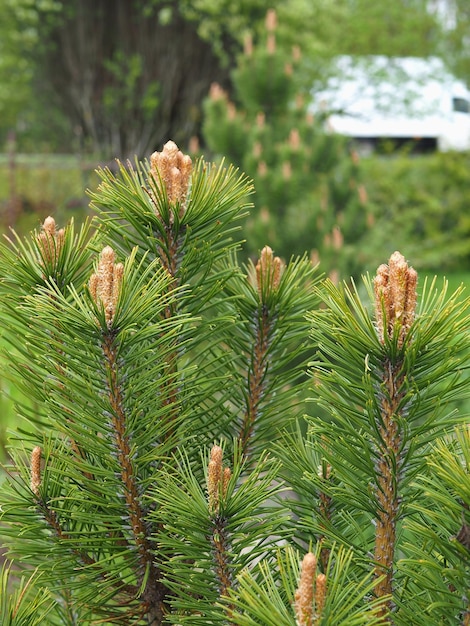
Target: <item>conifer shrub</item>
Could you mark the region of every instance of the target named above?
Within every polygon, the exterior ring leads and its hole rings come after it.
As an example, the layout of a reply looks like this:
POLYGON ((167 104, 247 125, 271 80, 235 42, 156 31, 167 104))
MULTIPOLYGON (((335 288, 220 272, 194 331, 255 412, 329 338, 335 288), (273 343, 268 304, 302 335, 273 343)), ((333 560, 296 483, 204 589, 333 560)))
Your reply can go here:
POLYGON ((325 112, 312 94, 312 71, 298 46, 288 51, 279 42, 275 10, 267 13, 265 33, 254 45, 249 38, 232 76, 234 88, 230 95, 217 84, 213 84, 206 102, 203 131, 205 141, 214 154, 221 155, 253 178, 255 185, 254 207, 245 223, 246 238, 245 251, 253 259, 263 246, 267 237, 279 256, 287 260, 293 254, 308 252, 326 274, 347 278, 360 275, 367 257, 366 250, 359 244, 369 232, 372 216, 368 204, 367 190, 363 185, 359 155, 349 147, 349 139, 328 131, 325 112))
POLYGON ((100 171, 101 183, 91 199, 97 213, 95 224, 58 226, 51 217, 28 239, 13 236, 2 246, 0 286, 4 339, 10 342, 11 374, 33 403, 16 407, 23 423, 14 437, 0 497, 0 532, 10 560, 1 573, 1 625, 206 624, 291 626, 383 624, 465 624, 469 623, 470 433, 463 416, 451 407, 465 393, 463 372, 468 361, 468 302, 459 291, 450 295, 432 283, 417 297, 418 274, 397 251, 365 282, 369 303, 363 304, 355 288, 322 280, 306 256, 285 263, 266 245, 255 264, 237 264, 239 224, 252 183, 233 168, 192 161, 170 142, 148 162, 120 165, 118 172, 100 171))

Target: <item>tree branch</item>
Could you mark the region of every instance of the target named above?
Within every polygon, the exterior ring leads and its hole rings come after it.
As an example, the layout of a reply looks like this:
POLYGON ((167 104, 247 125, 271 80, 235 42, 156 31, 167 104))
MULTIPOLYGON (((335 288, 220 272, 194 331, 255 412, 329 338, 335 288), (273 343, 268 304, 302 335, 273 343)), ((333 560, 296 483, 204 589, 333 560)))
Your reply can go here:
POLYGON ((122 393, 118 377, 117 352, 112 331, 104 336, 102 347, 105 358, 108 375, 108 389, 109 399, 112 410, 112 421, 114 428, 114 438, 117 450, 117 456, 120 467, 125 500, 134 540, 138 550, 140 565, 137 575, 140 584, 145 584, 142 596, 149 622, 153 626, 159 626, 163 621, 165 612, 164 607, 164 600, 167 593, 166 587, 160 582, 161 576, 159 568, 155 564, 150 537, 150 530, 145 519, 145 514, 140 501, 140 495, 138 490, 136 473, 132 463, 130 442, 126 430, 126 418, 122 393))

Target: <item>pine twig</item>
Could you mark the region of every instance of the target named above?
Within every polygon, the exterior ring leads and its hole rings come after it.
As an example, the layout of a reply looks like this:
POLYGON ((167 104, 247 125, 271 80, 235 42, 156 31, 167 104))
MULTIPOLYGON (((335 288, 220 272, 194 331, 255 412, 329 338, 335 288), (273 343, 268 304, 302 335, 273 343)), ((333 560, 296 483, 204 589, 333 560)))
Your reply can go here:
POLYGON ((283 267, 279 257, 274 257, 271 247, 265 246, 262 251, 256 267, 256 280, 260 304, 259 308, 256 312, 254 321, 255 337, 250 368, 247 375, 248 391, 248 402, 241 424, 239 437, 242 453, 248 458, 250 445, 264 396, 264 390, 266 378, 270 366, 268 355, 272 338, 273 320, 268 302, 271 296, 278 288, 283 267))
MULTIPOLYGON (((40 446, 36 446, 31 453, 30 466, 31 477, 30 482, 30 488, 35 497, 37 510, 41 516, 45 521, 55 536, 65 545, 71 545, 73 538, 63 529, 56 511, 50 507, 41 491, 42 477, 42 471, 41 466, 42 458, 42 450, 40 446)), ((71 554, 79 560, 84 566, 96 566, 97 562, 90 555, 83 551, 72 548, 69 548, 71 554)), ((119 591, 126 594, 131 598, 136 598, 138 589, 135 586, 127 584, 123 585, 119 584, 119 591)), ((104 572, 99 575, 104 579, 109 580, 104 572)))
POLYGON ((164 599, 168 591, 160 581, 161 575, 155 563, 150 538, 151 530, 145 520, 145 514, 140 501, 136 474, 132 461, 130 440, 126 430, 127 422, 123 395, 118 373, 118 352, 116 338, 118 331, 113 328, 113 324, 123 278, 123 267, 121 263, 115 264, 115 252, 108 245, 102 252, 96 273, 92 275, 89 282, 90 292, 95 301, 103 307, 105 316, 106 328, 102 329, 102 346, 111 414, 114 441, 117 451, 117 458, 120 468, 126 506, 134 540, 138 550, 140 565, 137 575, 140 585, 144 585, 142 600, 151 626, 160 626, 164 618, 164 599))
MULTIPOLYGON (((209 512, 211 515, 211 535, 210 539, 213 550, 213 554, 216 578, 219 584, 219 592, 221 597, 228 597, 229 593, 233 586, 233 579, 230 564, 230 541, 225 518, 220 515, 220 499, 225 497, 231 475, 229 467, 223 467, 223 451, 219 446, 215 445, 212 447, 208 469, 208 496, 209 512)), ((233 605, 229 605, 226 609, 229 616, 233 609, 233 605)))
MULTIPOLYGON (((161 220, 165 240, 159 247, 159 254, 162 265, 167 271, 172 280, 168 287, 169 291, 179 286, 178 272, 181 261, 182 244, 186 230, 186 225, 177 222, 179 228, 175 229, 175 214, 182 218, 186 210, 187 197, 190 184, 193 165, 189 155, 184 155, 173 141, 168 141, 161 152, 156 151, 151 156, 151 176, 150 180, 156 187, 149 195, 161 220), (159 203, 165 199, 168 206, 163 215, 159 203)), ((174 434, 178 408, 178 389, 177 385, 178 363, 178 357, 177 344, 174 349, 166 358, 167 377, 163 387, 163 403, 169 410, 166 419, 169 423, 169 428, 165 430, 165 440, 170 439, 174 434)), ((165 319, 172 319, 177 313, 176 304, 168 304, 164 312, 165 319)))
MULTIPOLYGON (((404 396, 403 352, 408 332, 415 317, 417 273, 413 268, 409 267, 404 258, 398 251, 390 257, 389 265, 381 265, 374 280, 377 329, 381 343, 395 345, 398 350, 396 357, 386 356, 382 371, 382 382, 380 394, 380 414, 377 425, 380 436, 378 447, 379 456, 376 468, 377 482, 376 496, 378 507, 376 526, 374 560, 376 564, 375 575, 380 578, 375 588, 375 594, 379 598, 392 596, 396 538, 396 527, 399 511, 399 484, 403 461, 401 456, 402 438, 398 422, 405 409, 402 405, 404 396)), ((384 605, 383 616, 392 609, 392 600, 388 599, 384 605)))

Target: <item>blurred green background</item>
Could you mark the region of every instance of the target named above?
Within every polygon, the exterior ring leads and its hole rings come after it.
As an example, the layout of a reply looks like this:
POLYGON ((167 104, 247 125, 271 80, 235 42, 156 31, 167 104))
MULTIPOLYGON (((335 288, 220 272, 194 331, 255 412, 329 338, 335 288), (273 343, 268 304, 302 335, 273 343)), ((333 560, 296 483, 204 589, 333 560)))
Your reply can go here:
MULTIPOLYGON (((246 241, 240 257, 254 256, 267 243, 285 258, 306 252, 325 274, 336 280, 371 272, 398 248, 422 276, 448 275, 451 290, 470 277, 470 152, 416 154, 409 146, 398 151, 384 144, 381 150, 361 158, 348 139, 328 133, 322 115, 313 117, 311 103, 334 71, 337 55, 439 56, 451 73, 468 84, 470 80, 470 5, 467 0, 335 0, 285 0, 276 3, 265 0, 127 0, 0 0, 0 231, 7 234, 11 227, 22 235, 40 226, 45 217, 53 214, 60 227, 72 218, 81 221, 90 214, 85 190, 97 186, 96 166, 114 166, 116 159, 146 158, 171 138, 184 151, 218 161, 223 155, 253 178, 257 192, 243 232, 246 241)), ((0 443, 7 428, 15 425, 13 401, 22 401, 0 367, 0 443)))

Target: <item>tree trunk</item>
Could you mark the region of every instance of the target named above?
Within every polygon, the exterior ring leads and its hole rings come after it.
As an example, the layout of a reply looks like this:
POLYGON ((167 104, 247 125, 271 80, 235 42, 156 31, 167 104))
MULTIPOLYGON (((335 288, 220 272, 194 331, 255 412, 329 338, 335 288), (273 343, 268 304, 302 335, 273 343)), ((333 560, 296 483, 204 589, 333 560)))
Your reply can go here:
POLYGON ((192 136, 198 134, 201 122, 201 104, 208 92, 211 83, 215 81, 228 86, 230 67, 223 67, 209 43, 198 36, 196 23, 187 21, 179 12, 176 0, 145 12, 137 2, 123 2, 119 0, 76 0, 68 5, 52 24, 44 15, 41 23, 46 57, 43 64, 44 80, 49 81, 58 94, 64 111, 72 123, 72 127, 81 131, 86 147, 105 158, 141 156, 147 155, 171 138, 183 147, 192 136))

